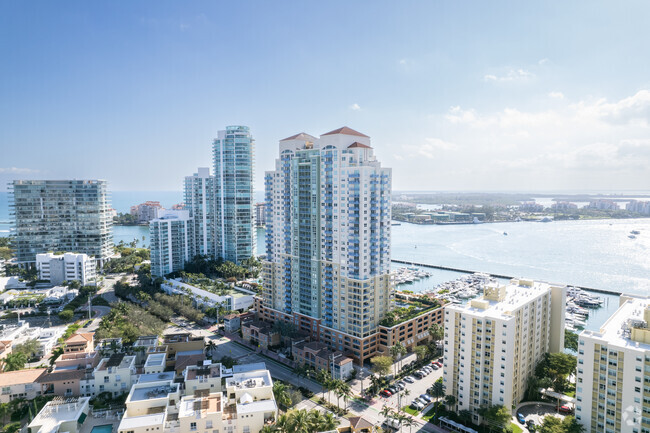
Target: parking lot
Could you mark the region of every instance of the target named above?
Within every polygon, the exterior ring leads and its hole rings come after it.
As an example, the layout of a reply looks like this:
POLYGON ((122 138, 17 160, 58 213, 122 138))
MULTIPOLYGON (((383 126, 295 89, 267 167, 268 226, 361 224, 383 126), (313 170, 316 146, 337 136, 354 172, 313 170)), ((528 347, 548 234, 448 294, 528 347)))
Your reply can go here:
MULTIPOLYGON (((407 383, 406 384, 405 390, 400 392, 402 394, 409 394, 401 397, 401 408, 402 407, 409 406, 413 400, 423 394, 425 394, 438 378, 442 377, 443 371, 441 367, 440 369, 431 371, 431 373, 419 380, 412 376, 415 379, 413 384, 407 383)), ((379 397, 380 401, 373 404, 375 407, 379 402, 379 409, 385 404, 398 410, 398 405, 400 398, 397 394, 390 397, 379 397)))

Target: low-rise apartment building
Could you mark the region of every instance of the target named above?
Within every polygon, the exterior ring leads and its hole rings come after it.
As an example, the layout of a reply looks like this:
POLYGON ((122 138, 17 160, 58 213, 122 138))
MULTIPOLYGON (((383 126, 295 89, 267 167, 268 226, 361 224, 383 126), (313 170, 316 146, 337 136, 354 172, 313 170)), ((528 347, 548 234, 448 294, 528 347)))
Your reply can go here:
POLYGON ((161 373, 165 371, 166 365, 166 355, 163 353, 154 353, 148 355, 146 362, 144 366, 144 372, 147 374, 161 373))
POLYGON ((191 284, 184 283, 179 279, 174 280, 166 280, 161 284, 161 289, 167 293, 172 294, 187 294, 193 297, 196 303, 208 307, 216 307, 221 306, 227 310, 234 311, 232 310, 246 311, 253 305, 255 293, 249 290, 241 288, 224 288, 222 292, 218 294, 202 289, 191 284))
POLYGON ((162 344, 167 347, 167 367, 174 367, 177 352, 185 352, 204 351, 205 341, 203 337, 194 337, 189 333, 178 333, 176 334, 168 334, 164 336, 162 344))
POLYGON ((184 395, 193 395, 197 392, 204 392, 213 393, 222 391, 222 365, 219 363, 213 363, 210 361, 204 361, 202 365, 191 365, 186 367, 183 373, 184 381, 184 395))
POLYGON ((66 397, 79 396, 83 394, 81 391, 81 380, 86 377, 86 369, 73 369, 71 370, 55 370, 41 375, 36 381, 40 386, 41 390, 41 394, 46 396, 50 395, 54 395, 62 397, 66 397))
POLYGON ((98 395, 104 392, 109 392, 114 397, 118 396, 124 393, 128 393, 136 379, 135 356, 128 356, 122 353, 119 353, 107 358, 102 359, 96 368, 94 373, 95 383, 95 391, 98 395))
POLYGON ((566 300, 566 287, 520 279, 512 280, 508 285, 490 284, 484 288, 484 295, 464 305, 451 305, 446 307, 444 323, 444 365, 443 382, 448 393, 456 398, 456 410, 472 410, 475 423, 480 420, 477 410, 480 406, 503 405, 509 408, 522 400, 529 378, 545 353, 562 351, 564 346, 564 319, 566 300))
POLYGON ((125 402, 126 410, 118 428, 118 433, 141 433, 154 432, 167 433, 173 431, 178 432, 178 415, 177 404, 180 398, 179 384, 175 384, 172 380, 141 383, 133 385, 125 402))
POLYGON ((28 431, 32 433, 56 433, 60 432, 75 433, 79 432, 90 411, 89 402, 91 398, 85 397, 77 398, 55 399, 46 404, 32 421, 28 424, 28 431))
POLYGON ((94 331, 89 333, 80 333, 74 334, 68 338, 65 342, 64 353, 77 353, 82 352, 89 353, 94 350, 94 331))
POLYGON ((585 330, 579 334, 575 417, 585 428, 587 433, 593 432, 650 433, 650 297, 621 295, 619 307, 598 331, 585 330))
POLYGON ((86 254, 74 253, 67 252, 62 254, 52 253, 46 253, 36 254, 36 267, 40 280, 48 281, 52 284, 59 285, 66 281, 78 281, 83 285, 87 285, 95 282, 96 274, 96 264, 94 260, 86 254))
POLYGON ((311 367, 316 370, 328 370, 334 379, 345 380, 352 374, 353 369, 353 362, 352 358, 345 356, 342 352, 330 349, 326 344, 316 341, 309 342, 303 341, 292 344, 292 354, 295 362, 300 365, 306 365, 311 367))
POLYGON ((271 325, 267 323, 259 321, 249 321, 241 324, 242 338, 247 341, 264 349, 279 345, 281 340, 281 337, 279 332, 273 329, 271 325))
POLYGON ((46 369, 43 368, 39 369, 30 369, 22 370, 0 373, 0 403, 9 403, 9 401, 20 398, 29 400, 34 398, 41 393, 41 388, 37 381, 39 377, 46 373, 46 369))

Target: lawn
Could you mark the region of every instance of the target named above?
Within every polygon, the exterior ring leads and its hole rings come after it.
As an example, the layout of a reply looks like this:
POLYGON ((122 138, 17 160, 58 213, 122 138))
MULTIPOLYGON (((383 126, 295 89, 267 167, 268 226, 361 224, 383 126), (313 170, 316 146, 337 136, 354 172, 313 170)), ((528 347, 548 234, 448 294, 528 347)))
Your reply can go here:
POLYGON ((523 430, 522 429, 519 425, 513 422, 512 424, 511 422, 511 426, 513 433, 522 433, 523 430))
POLYGON ((429 421, 434 417, 435 413, 436 413, 435 408, 431 408, 426 414, 424 414, 422 418, 427 421, 429 421))
POLYGON ((406 406, 401 409, 403 410, 407 413, 414 416, 418 416, 416 415, 420 412, 418 410, 414 409, 409 406, 406 406))

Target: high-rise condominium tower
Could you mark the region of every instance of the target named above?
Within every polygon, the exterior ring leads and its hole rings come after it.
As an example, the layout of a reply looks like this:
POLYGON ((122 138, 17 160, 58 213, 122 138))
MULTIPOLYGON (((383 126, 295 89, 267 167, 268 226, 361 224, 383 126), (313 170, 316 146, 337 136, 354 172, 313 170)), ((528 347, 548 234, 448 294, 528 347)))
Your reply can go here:
POLYGON ((619 302, 619 308, 602 326, 599 331, 583 330, 579 336, 575 413, 575 417, 585 428, 587 432, 604 432, 639 433, 650 432, 650 297, 622 295, 619 302))
POLYGON ((83 253, 93 257, 101 265, 113 254, 112 225, 106 180, 15 180, 9 185, 12 192, 11 205, 15 219, 15 245, 17 261, 21 263, 35 263, 36 254, 50 251, 83 253))
POLYGON ((247 126, 228 126, 225 131, 219 131, 217 138, 213 142, 214 168, 214 220, 215 256, 237 263, 256 254, 254 238, 253 167, 253 159, 254 141, 247 126))
POLYGON ((149 223, 151 262, 151 274, 155 277, 161 277, 172 272, 183 270, 185 263, 191 260, 194 256, 195 247, 193 243, 193 222, 187 210, 157 210, 157 217, 149 223))
POLYGON ((303 132, 280 141, 276 170, 265 173, 266 219, 266 257, 263 274, 264 282, 263 306, 284 315, 311 321, 310 332, 317 328, 321 340, 340 350, 348 350, 361 362, 376 344, 378 323, 392 306, 392 293, 389 273, 390 269, 391 169, 381 167, 370 146, 370 137, 346 127, 322 135, 318 139, 303 132))
POLYGON ((508 408, 520 402, 537 364, 545 353, 562 351, 564 346, 564 320, 566 300, 566 287, 520 279, 511 281, 508 285, 489 285, 485 287, 483 296, 463 305, 445 306, 444 333, 444 368, 443 383, 448 393, 456 398, 457 410, 471 410, 475 421, 479 420, 478 408, 485 406, 503 405, 508 408))
POLYGON ((193 255, 201 255, 214 257, 215 240, 214 237, 214 220, 215 216, 214 201, 214 185, 215 177, 210 175, 209 168, 199 168, 197 173, 192 176, 185 177, 184 192, 184 196, 185 210, 189 211, 192 221, 192 243, 194 247, 193 255))

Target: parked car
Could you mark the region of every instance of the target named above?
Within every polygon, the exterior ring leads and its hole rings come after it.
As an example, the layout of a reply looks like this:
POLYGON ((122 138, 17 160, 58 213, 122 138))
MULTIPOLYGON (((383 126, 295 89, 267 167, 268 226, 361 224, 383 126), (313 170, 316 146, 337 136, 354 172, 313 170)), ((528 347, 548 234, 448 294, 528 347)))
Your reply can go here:
POLYGON ((386 418, 383 424, 384 425, 391 429, 395 430, 399 430, 401 427, 401 421, 391 418, 386 418))
POLYGON ((413 375, 416 379, 420 379, 424 376, 418 371, 417 371, 413 373, 413 375))
POLYGON ((432 401, 432 398, 426 394, 421 394, 420 397, 420 399, 422 399, 429 403, 432 401))
POLYGON ((394 386, 390 386, 386 389, 392 393, 390 394, 394 394, 398 392, 398 389, 394 386))
POLYGON ((416 400, 415 400, 411 403, 410 407, 417 410, 422 410, 424 406, 423 404, 416 400))
POLYGON ((403 380, 411 384, 415 382, 414 378, 410 376, 406 376, 403 380))
POLYGON ((433 363, 432 367, 434 370, 438 370, 440 367, 438 365, 434 364, 433 363))
POLYGON ((443 367, 443 364, 441 362, 437 361, 436 363, 435 361, 435 365, 437 365, 439 367, 443 367))
POLYGON ((565 414, 570 414, 574 411, 573 410, 570 406, 566 405, 564 405, 559 408, 559 412, 565 414))
POLYGON ((382 391, 381 390, 380 395, 381 395, 385 397, 389 397, 393 394, 388 390, 386 389, 382 391))
POLYGON ((517 413, 517 419, 520 424, 525 425, 526 423, 525 417, 521 413, 517 413))
POLYGON ((531 419, 526 422, 527 427, 530 433, 536 431, 537 427, 534 421, 534 420, 531 419))
POLYGON ((399 389, 399 390, 403 390, 405 389, 405 385, 400 383, 396 383, 393 385, 399 389))

